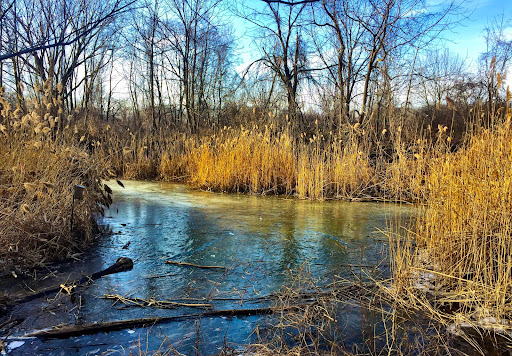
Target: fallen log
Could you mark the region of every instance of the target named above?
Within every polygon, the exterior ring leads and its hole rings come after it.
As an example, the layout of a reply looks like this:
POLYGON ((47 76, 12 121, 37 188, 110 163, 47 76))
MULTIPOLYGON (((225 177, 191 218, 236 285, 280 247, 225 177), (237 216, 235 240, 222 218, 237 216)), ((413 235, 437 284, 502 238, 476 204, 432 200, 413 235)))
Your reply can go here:
POLYGON ((267 315, 288 310, 299 309, 305 305, 294 305, 285 307, 273 308, 237 309, 210 311, 198 314, 190 314, 178 316, 162 317, 153 317, 94 323, 90 324, 72 325, 67 325, 56 327, 52 329, 39 330, 23 335, 26 337, 51 338, 65 338, 89 334, 94 334, 102 332, 108 332, 126 329, 126 328, 152 326, 158 323, 169 322, 174 322, 195 319, 199 319, 203 317, 222 316, 230 317, 235 316, 267 315))
POLYGON ((129 258, 120 256, 114 264, 103 270, 83 277, 76 281, 68 283, 69 287, 61 284, 59 286, 48 288, 39 292, 25 296, 21 298, 9 301, 6 305, 11 306, 31 301, 41 297, 54 296, 58 293, 64 290, 68 295, 77 287, 88 284, 92 281, 107 275, 131 270, 133 267, 133 261, 129 258))
POLYGON ((182 262, 177 261, 165 260, 165 263, 170 264, 181 266, 185 266, 198 268, 207 269, 222 269, 226 270, 228 268, 221 266, 217 266, 199 265, 190 263, 182 262))

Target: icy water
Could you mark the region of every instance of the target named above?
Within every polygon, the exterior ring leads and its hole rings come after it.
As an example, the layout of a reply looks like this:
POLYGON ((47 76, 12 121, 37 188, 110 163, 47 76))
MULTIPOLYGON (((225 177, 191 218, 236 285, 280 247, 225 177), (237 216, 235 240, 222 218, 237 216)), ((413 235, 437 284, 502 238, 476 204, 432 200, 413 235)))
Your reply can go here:
MULTIPOLYGON (((313 277, 326 284, 339 276, 345 278, 378 271, 382 276, 387 274, 387 243, 382 231, 393 218, 414 214, 414 209, 391 204, 329 201, 315 202, 282 197, 223 194, 195 191, 183 185, 176 184, 126 181, 124 190, 114 182, 107 182, 114 192, 114 203, 106 213, 103 222, 113 233, 105 237, 79 261, 61 264, 40 272, 32 278, 21 277, 0 281, 0 288, 7 294, 20 294, 75 279, 107 267, 122 255, 134 260, 134 270, 106 276, 95 281, 73 298, 66 296, 39 299, 14 308, 11 315, 21 323, 12 326, 6 345, 8 353, 14 355, 38 354, 45 355, 86 355, 107 354, 120 355, 157 350, 164 339, 178 351, 187 355, 195 354, 214 355, 224 347, 242 350, 243 346, 257 340, 254 330, 259 324, 264 328, 266 316, 219 316, 175 322, 160 323, 148 328, 136 328, 64 339, 43 340, 23 337, 28 332, 52 327, 59 324, 80 324, 158 316, 169 316, 201 313, 197 308, 182 307, 169 309, 127 307, 100 297, 108 295, 160 300, 185 300, 190 303, 208 300, 215 310, 269 307, 269 302, 264 297, 278 292, 287 282, 288 272, 298 270, 306 263, 313 277), (226 267, 227 269, 204 269, 166 264, 165 260, 226 267)), ((346 342, 357 344, 360 340, 363 329, 361 310, 356 306, 346 310, 340 318, 346 333, 346 342)))

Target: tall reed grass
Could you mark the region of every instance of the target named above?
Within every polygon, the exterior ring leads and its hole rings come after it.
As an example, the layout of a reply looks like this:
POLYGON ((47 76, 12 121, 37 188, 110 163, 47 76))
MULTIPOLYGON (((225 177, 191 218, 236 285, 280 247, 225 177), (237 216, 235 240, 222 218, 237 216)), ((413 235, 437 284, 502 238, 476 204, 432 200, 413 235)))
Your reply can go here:
POLYGON ((512 138, 510 96, 508 91, 506 109, 502 110, 499 117, 493 118, 495 125, 490 128, 479 128, 469 137, 463 147, 455 153, 440 152, 428 160, 428 174, 424 175, 424 186, 428 191, 418 222, 403 239, 391 239, 394 283, 390 291, 407 302, 410 307, 421 309, 439 321, 450 325, 449 329, 458 334, 462 334, 470 328, 475 328, 481 332, 499 332, 507 336, 512 329, 510 314, 512 306, 512 138))
POLYGON ((103 164, 78 147, 57 139, 57 131, 70 129, 59 124, 59 120, 67 120, 60 108, 53 107, 53 101, 59 106, 59 102, 50 98, 50 90, 43 100, 49 105, 31 104, 32 109, 25 113, 21 107, 11 109, 11 104, 4 98, 3 89, 0 98, 1 113, 0 121, 0 273, 19 267, 29 267, 40 266, 59 258, 69 257, 78 252, 93 239, 95 223, 94 216, 102 211, 102 207, 111 203, 111 197, 104 189, 101 179, 105 177, 103 164), (74 232, 70 226, 70 216, 74 184, 86 186, 85 199, 75 202, 74 217, 74 232), (54 112, 62 116, 50 115, 54 112))
MULTIPOLYGON (((380 193, 385 192, 387 198, 394 199, 399 193, 384 186, 382 178, 386 175, 385 171, 378 171, 366 147, 366 143, 354 134, 341 137, 331 134, 326 137, 320 134, 309 137, 293 138, 289 132, 279 132, 268 126, 261 129, 256 128, 251 129, 227 127, 216 133, 198 138, 181 136, 169 144, 159 160, 159 178, 174 181, 177 177, 198 188, 230 192, 242 192, 260 194, 285 194, 310 199, 363 199, 384 198, 380 193)), ((411 167, 409 163, 395 168, 393 175, 406 174, 411 167)))

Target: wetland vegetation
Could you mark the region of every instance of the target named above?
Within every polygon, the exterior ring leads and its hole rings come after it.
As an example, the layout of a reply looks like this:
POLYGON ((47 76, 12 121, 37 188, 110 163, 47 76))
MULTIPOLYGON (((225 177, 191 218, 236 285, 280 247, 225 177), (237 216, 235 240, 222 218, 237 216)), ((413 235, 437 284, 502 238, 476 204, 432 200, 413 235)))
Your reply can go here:
MULTIPOLYGON (((512 98, 507 79, 512 56, 511 21, 505 14, 490 20, 484 34, 486 46, 472 65, 447 49, 442 34, 465 19, 466 4, 451 0, 436 5, 408 0, 371 2, 330 0, 237 2, 200 0, 132 1, 0 1, 0 274, 4 280, 0 320, 2 347, 15 353, 9 340, 29 333, 30 308, 51 308, 46 297, 15 304, 34 293, 49 287, 46 278, 60 286, 55 300, 76 313, 68 320, 60 308, 54 324, 88 325, 104 306, 75 304, 76 298, 108 295, 107 301, 158 310, 152 317, 185 318, 183 333, 164 337, 165 348, 147 340, 147 346, 170 354, 228 352, 234 347, 218 341, 230 335, 251 354, 382 354, 505 354, 510 353, 512 292, 512 98), (266 327, 250 315, 235 317, 232 292, 243 300, 250 287, 233 282, 244 279, 243 265, 249 263, 232 249, 252 241, 255 245, 245 249, 256 265, 264 263, 261 254, 275 244, 271 267, 248 269, 253 293, 244 313, 272 314, 266 327), (106 282, 71 283, 102 269, 127 254, 136 264, 128 279, 110 276, 106 282), (349 204, 377 219, 351 232, 349 242, 344 237, 351 218, 329 209, 352 211, 349 204), (132 295, 121 283, 132 283, 142 271, 152 274, 148 295, 132 295), (165 314, 166 307, 192 303, 185 295, 209 310, 181 315, 165 314), (230 309, 229 320, 251 333, 230 334, 216 313, 230 309), (134 190, 131 180, 156 180, 169 196, 143 185, 134 190), (296 217, 314 225, 317 218, 339 220, 339 226, 307 228, 296 217), (386 209, 403 209, 384 218, 370 214, 377 201, 386 209), (260 286, 266 295, 258 296, 258 280, 271 274, 272 288, 260 286), (240 221, 231 220, 214 209, 233 209, 240 221), (196 340, 180 349, 180 335, 190 338, 196 326, 196 340), (129 228, 118 217, 124 208, 132 212, 129 228), (199 331, 202 319, 214 320, 202 335, 199 331), (401 219, 408 206, 414 209, 414 219, 401 219), (175 264, 154 266, 147 256, 175 264), (249 61, 241 53, 245 49, 259 54, 249 61), (83 199, 73 193, 76 186, 86 187, 83 199), (18 330, 15 312, 25 316, 18 330), (177 204, 155 202, 154 198, 175 200, 177 204), (136 211, 152 210, 156 220, 136 211), (284 220, 264 215, 266 208, 284 220), (353 249, 360 248, 360 262, 356 262, 353 249), (250 206, 272 200, 260 210, 250 206), (217 208, 200 206, 200 198, 211 204, 217 208), (229 250, 234 260, 220 259, 229 250), (242 208, 259 216, 246 217, 242 208), (208 347, 207 335, 217 335, 208 347), (362 250, 369 249, 376 254, 371 258, 362 250), (78 274, 65 276, 66 267, 78 274), (297 274, 281 278, 290 269, 297 274), (229 225, 219 226, 212 216, 229 225), (380 231, 377 238, 368 226, 380 231)), ((105 313, 117 321, 155 324, 136 313, 121 315, 105 313)), ((115 344, 115 332, 102 342, 115 344)))

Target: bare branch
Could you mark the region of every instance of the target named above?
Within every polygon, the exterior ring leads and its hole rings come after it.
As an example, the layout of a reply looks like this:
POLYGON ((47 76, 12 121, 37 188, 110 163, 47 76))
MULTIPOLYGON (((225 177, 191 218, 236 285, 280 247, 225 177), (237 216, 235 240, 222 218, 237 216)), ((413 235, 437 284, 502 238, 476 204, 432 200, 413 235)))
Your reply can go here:
POLYGON ((72 39, 66 40, 62 37, 57 41, 53 43, 49 43, 37 45, 32 47, 26 48, 19 51, 7 53, 0 55, 0 61, 43 50, 48 49, 67 46, 72 44, 91 33, 103 23, 107 20, 126 11, 130 6, 134 4, 137 0, 133 0, 121 7, 114 7, 109 13, 93 22, 84 26, 68 35, 67 38, 69 38, 75 35, 72 39))
POLYGON ((309 0, 293 1, 275 0, 261 0, 264 2, 268 4, 276 3, 281 4, 292 6, 304 4, 319 2, 321 0, 309 0))

